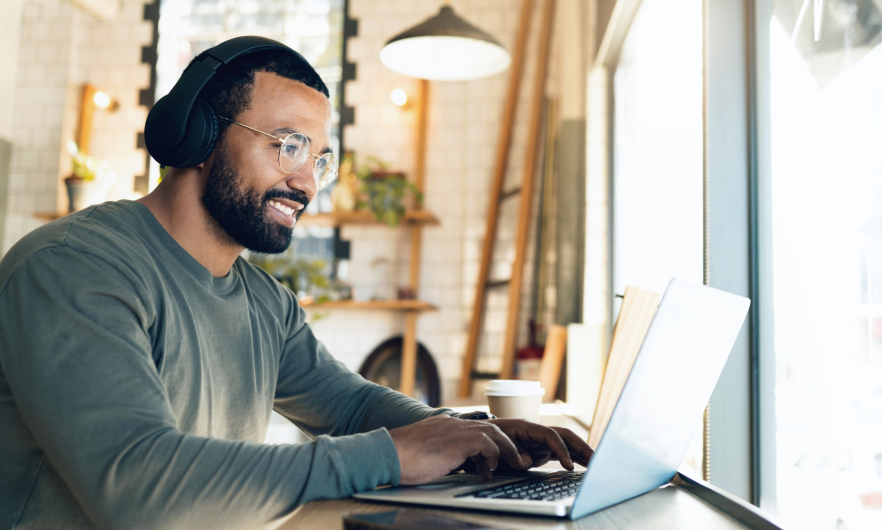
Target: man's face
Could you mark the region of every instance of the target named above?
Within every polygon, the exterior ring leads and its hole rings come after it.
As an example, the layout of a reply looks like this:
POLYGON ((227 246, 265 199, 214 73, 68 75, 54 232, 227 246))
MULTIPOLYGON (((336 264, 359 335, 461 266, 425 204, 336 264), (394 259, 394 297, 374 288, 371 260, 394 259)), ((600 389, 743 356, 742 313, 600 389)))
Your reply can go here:
MULTIPOLYGON (((293 227, 309 201, 315 197, 317 189, 313 174, 313 156, 295 173, 284 173, 279 166, 279 141, 232 124, 205 166, 208 174, 202 202, 218 224, 235 243, 255 252, 268 253, 281 253, 290 245, 293 227)), ((323 94, 301 83, 266 72, 256 72, 250 107, 236 117, 230 117, 239 122, 282 138, 294 132, 304 134, 310 141, 310 151, 319 155, 329 144, 331 117, 331 104, 323 94)))

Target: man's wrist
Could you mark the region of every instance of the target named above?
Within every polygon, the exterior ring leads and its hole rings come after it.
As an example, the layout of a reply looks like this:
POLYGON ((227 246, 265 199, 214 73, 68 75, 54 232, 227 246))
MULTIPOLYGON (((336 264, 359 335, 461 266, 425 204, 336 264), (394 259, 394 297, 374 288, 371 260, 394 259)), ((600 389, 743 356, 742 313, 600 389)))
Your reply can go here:
POLYGON ((476 420, 491 420, 498 418, 496 416, 488 412, 480 411, 473 411, 475 412, 466 413, 461 415, 459 419, 476 420))

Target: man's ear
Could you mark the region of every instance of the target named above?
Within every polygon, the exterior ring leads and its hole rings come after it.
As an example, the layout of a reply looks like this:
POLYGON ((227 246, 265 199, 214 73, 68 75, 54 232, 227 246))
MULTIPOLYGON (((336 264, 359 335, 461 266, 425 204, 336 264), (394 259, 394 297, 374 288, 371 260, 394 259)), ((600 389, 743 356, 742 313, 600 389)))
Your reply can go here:
POLYGON ((215 146, 211 153, 201 162, 192 168, 202 173, 205 168, 206 164, 213 160, 220 146, 220 141, 218 141, 215 146))
POLYGON ((208 157, 197 165, 192 168, 196 170, 201 174, 204 172, 205 166, 208 161, 211 160, 214 155, 213 151, 208 157))

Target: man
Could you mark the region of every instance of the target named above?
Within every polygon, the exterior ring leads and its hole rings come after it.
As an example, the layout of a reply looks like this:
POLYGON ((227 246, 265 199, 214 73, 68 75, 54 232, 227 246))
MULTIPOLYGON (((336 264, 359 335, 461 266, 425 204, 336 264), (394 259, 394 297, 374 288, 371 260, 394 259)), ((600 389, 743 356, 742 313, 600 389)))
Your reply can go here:
POLYGON ((0 528, 232 528, 261 526, 312 500, 343 497, 382 485, 419 484, 445 475, 471 458, 486 477, 501 461, 521 470, 557 457, 565 467, 586 463, 592 451, 571 432, 516 420, 475 421, 456 418, 450 411, 432 409, 401 394, 366 381, 335 361, 313 334, 293 294, 239 256, 242 251, 281 252, 290 244, 292 227, 318 189, 316 178, 328 159, 331 112, 328 91, 312 67, 292 51, 274 50, 245 54, 220 69, 199 94, 217 113, 220 138, 208 159, 194 167, 173 168, 153 192, 137 202, 123 201, 92 207, 42 227, 18 242, 0 265, 0 528), (272 409, 278 411, 315 438, 310 444, 261 446, 272 409), (290 134, 302 135, 300 146, 309 151, 301 167, 283 166, 290 134))

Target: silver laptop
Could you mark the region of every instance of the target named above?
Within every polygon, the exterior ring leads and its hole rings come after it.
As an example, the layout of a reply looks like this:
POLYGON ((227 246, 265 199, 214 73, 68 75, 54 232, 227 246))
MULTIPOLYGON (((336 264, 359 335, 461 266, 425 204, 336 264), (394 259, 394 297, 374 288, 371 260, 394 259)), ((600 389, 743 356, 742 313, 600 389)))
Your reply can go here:
POLYGON ((522 473, 515 477, 496 475, 488 482, 477 475, 462 473, 454 474, 421 486, 389 488, 354 495, 358 499, 564 517, 576 519, 660 487, 671 480, 684 457, 701 416, 742 326, 750 304, 749 299, 674 278, 668 286, 606 429, 586 470, 573 472, 537 470, 522 473))

